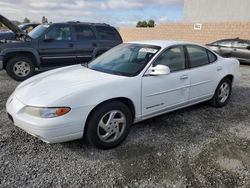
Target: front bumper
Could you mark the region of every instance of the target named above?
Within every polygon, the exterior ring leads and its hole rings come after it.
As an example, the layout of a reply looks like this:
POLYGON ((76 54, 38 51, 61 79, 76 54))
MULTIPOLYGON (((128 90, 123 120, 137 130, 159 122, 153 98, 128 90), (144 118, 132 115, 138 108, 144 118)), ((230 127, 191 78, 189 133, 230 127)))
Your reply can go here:
POLYGON ((36 117, 24 113, 24 107, 27 106, 20 101, 12 94, 9 98, 6 105, 7 112, 9 117, 13 122, 14 124, 28 133, 38 138, 47 143, 59 143, 82 138, 83 134, 84 126, 86 119, 83 115, 82 109, 78 108, 79 109, 73 109, 67 114, 63 116, 55 118, 46 118, 48 119, 36 117))
POLYGON ((3 68, 3 56, 0 55, 0 70, 4 69, 3 68))

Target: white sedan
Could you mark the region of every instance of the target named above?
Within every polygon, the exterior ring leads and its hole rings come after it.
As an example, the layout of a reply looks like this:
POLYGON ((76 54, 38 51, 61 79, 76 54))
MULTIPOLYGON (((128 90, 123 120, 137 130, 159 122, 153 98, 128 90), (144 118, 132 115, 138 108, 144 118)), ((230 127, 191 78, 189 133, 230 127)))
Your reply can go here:
POLYGON ((9 98, 6 105, 9 118, 20 128, 48 143, 58 143, 86 137, 89 142, 99 148, 107 149, 117 146, 127 137, 132 124, 158 115, 208 100, 214 107, 221 107, 227 104, 231 94, 232 86, 238 84, 240 77, 238 60, 229 58, 223 58, 205 47, 197 44, 175 41, 143 41, 122 44, 112 49, 91 62, 86 66, 78 65, 52 70, 33 77, 20 84, 9 98))

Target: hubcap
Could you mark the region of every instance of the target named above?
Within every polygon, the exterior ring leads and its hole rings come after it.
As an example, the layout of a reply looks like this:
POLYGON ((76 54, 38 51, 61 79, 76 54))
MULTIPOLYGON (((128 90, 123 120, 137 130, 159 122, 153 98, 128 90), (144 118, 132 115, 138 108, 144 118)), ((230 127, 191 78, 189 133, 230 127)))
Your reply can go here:
POLYGON ((223 103, 228 99, 230 92, 230 87, 228 83, 224 82, 220 87, 219 92, 219 100, 222 104, 223 103))
POLYGON ((120 111, 116 110, 112 110, 104 115, 100 120, 97 129, 98 137, 99 137, 101 141, 108 143, 113 142, 120 138, 125 129, 126 125, 126 118, 124 114, 120 111))
POLYGON ((13 72, 20 77, 24 77, 28 75, 29 74, 31 70, 30 66, 27 62, 23 61, 20 61, 16 63, 13 67, 13 72))

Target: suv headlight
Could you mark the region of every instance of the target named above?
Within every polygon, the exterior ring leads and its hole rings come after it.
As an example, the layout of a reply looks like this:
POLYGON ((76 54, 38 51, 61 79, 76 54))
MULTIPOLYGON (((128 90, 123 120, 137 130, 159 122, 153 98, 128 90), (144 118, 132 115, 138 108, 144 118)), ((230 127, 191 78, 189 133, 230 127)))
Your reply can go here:
POLYGON ((67 114, 71 109, 68 107, 37 107, 27 106, 24 108, 24 112, 30 115, 43 118, 52 118, 61 116, 67 114))

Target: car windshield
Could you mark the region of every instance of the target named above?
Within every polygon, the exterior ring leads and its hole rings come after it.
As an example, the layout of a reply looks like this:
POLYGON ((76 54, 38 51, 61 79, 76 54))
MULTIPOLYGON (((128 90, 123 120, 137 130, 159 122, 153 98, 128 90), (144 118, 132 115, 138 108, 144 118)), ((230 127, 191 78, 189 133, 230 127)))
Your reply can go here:
POLYGON ((32 39, 36 39, 40 37, 49 26, 50 25, 40 25, 35 28, 30 32, 28 34, 32 39))
POLYGON ((94 70, 112 74, 127 76, 135 76, 141 72, 141 71, 146 65, 155 55, 160 50, 159 46, 146 45, 140 44, 122 44, 105 53, 94 60, 88 65, 89 68, 94 70))

